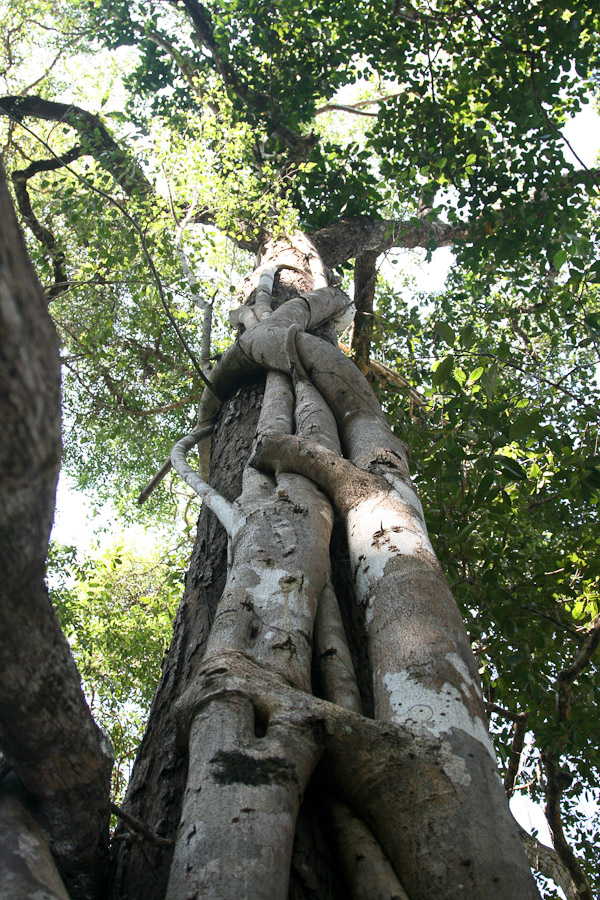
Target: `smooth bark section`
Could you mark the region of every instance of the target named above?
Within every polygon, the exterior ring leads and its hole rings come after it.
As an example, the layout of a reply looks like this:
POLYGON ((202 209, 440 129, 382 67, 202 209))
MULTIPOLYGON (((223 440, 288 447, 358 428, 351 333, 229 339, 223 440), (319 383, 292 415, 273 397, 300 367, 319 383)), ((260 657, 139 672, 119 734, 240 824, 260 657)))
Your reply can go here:
POLYGON ((57 336, 17 225, 5 181, 0 190, 0 338, 0 422, 0 605, 2 609, 0 644, 0 746, 25 788, 40 801, 40 814, 51 837, 51 845, 73 897, 92 897, 99 888, 106 859, 109 817, 108 796, 113 751, 93 721, 83 695, 78 673, 52 608, 44 582, 46 554, 53 513, 60 454, 60 383, 57 336))
MULTIPOLYGON (((507 896, 540 900, 526 860, 520 865, 524 856, 516 830, 509 844, 505 845, 502 821, 491 836, 489 830, 490 808, 484 793, 474 806, 465 803, 469 776, 453 764, 452 749, 398 724, 373 721, 291 687, 284 678, 261 667, 242 653, 226 652, 207 661, 197 684, 186 693, 177 707, 179 739, 182 746, 187 746, 193 717, 208 704, 239 696, 252 705, 264 723, 294 715, 298 734, 307 732, 320 736, 341 796, 364 820, 382 848, 409 896, 423 900, 464 900, 465 895, 484 900, 506 900, 507 896), (464 840, 465 829, 470 830, 469 841, 464 840)), ((473 791, 478 785, 477 765, 472 763, 473 791)))
POLYGON ((326 400, 337 422, 344 455, 359 468, 365 468, 384 451, 388 450, 397 457, 401 470, 408 474, 408 450, 406 445, 390 431, 380 405, 371 387, 353 362, 342 354, 337 346, 330 345, 310 334, 297 334, 296 345, 301 360, 313 383, 326 400))
POLYGON ((332 585, 328 582, 320 598, 315 625, 314 649, 320 678, 322 695, 325 699, 362 715, 362 703, 338 602, 332 585))
POLYGON ((189 465, 186 460, 186 455, 199 441, 199 434, 207 430, 203 428, 200 432, 193 432, 176 443, 171 452, 171 462, 173 467, 184 481, 189 485, 218 518, 227 531, 229 536, 232 531, 233 525, 231 504, 216 491, 207 484, 189 465))
POLYGON ((31 811, 24 793, 13 776, 12 781, 8 777, 0 786, 0 871, 0 894, 3 900, 70 900, 51 854, 46 836, 35 816, 31 811))
POLYGON ((350 808, 344 804, 334 801, 330 805, 328 814, 337 851, 343 866, 352 900, 409 900, 390 863, 383 853, 379 844, 365 824, 353 814, 350 808))
POLYGON ((270 715, 242 695, 231 694, 210 701, 194 717, 189 742, 190 762, 178 841, 171 869, 167 900, 201 897, 205 900, 230 900, 235 897, 247 897, 253 900, 286 900, 295 828, 301 798, 321 752, 309 722, 300 722, 293 712, 270 715))
MULTIPOLYGON (((362 820, 346 805, 330 796, 324 798, 324 810, 352 900, 409 900, 381 846, 362 820)), ((320 599, 315 626, 315 652, 322 696, 329 701, 359 714, 363 712, 362 703, 338 602, 332 585, 328 583, 320 599)))
MULTIPOLYGON (((259 445, 253 464, 280 472, 292 470, 313 478, 331 497, 346 524, 357 601, 366 606, 366 626, 372 671, 376 719, 399 725, 413 735, 420 751, 404 761, 394 783, 405 786, 396 803, 407 804, 402 817, 412 814, 413 830, 391 839, 377 828, 377 835, 409 894, 420 898, 436 884, 438 894, 448 898, 467 885, 477 897, 504 897, 507 885, 519 885, 520 896, 534 898, 537 894, 497 772, 493 749, 487 731, 476 666, 460 616, 429 541, 420 504, 410 484, 399 473, 395 457, 386 474, 369 474, 309 441, 293 438, 276 438, 259 445), (493 836, 484 824, 492 819, 495 823, 493 836)), ((385 471, 386 453, 375 456, 374 468, 385 471)), ((357 771, 354 776, 366 785, 371 775, 357 771)))
MULTIPOLYGON (((365 377, 370 383, 377 382, 383 389, 399 390, 408 397, 411 405, 411 416, 413 404, 427 413, 428 410, 428 404, 425 398, 416 390, 415 390, 403 376, 388 366, 374 359, 369 359, 369 371, 365 377)), ((350 347, 340 341, 337 346, 346 355, 350 355, 351 351, 350 347)))
POLYGON ((340 441, 336 422, 325 400, 311 382, 298 379, 295 384, 295 422, 297 435, 305 438, 317 440, 319 444, 337 454, 341 453, 340 441))
POLYGON ((265 392, 257 429, 257 437, 272 435, 286 435, 292 433, 294 426, 294 396, 291 382, 288 376, 281 372, 271 371, 267 373, 265 392))

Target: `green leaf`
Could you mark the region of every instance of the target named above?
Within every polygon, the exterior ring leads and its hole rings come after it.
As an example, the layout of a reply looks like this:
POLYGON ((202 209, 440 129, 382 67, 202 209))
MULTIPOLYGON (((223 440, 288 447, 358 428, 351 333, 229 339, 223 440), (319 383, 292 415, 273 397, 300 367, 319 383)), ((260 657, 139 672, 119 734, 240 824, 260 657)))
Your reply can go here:
POLYGON ((493 363, 488 370, 485 381, 485 392, 488 403, 492 399, 499 372, 499 368, 497 363, 493 363))
POLYGON ((472 325, 469 324, 461 330, 461 341, 465 349, 469 349, 473 344, 475 337, 475 331, 472 325))
POLYGON ((435 330, 445 343, 450 346, 454 346, 456 339, 456 334, 449 324, 441 320, 437 320, 434 326, 435 330))
POLYGON ((454 357, 451 353, 443 359, 438 366, 432 376, 432 380, 435 385, 440 385, 451 375, 454 364, 454 357))
POLYGON ((572 619, 579 620, 583 618, 585 614, 586 603, 585 599, 577 601, 573 607, 572 612, 572 619))
POLYGON ((494 460, 498 466, 501 473, 517 481, 521 481, 527 479, 527 473, 517 461, 501 454, 495 454, 494 460))
POLYGON ((495 481, 495 473, 491 471, 487 471, 483 476, 476 491, 474 499, 474 505, 479 505, 487 496, 495 481))
POLYGON ((568 257, 567 253, 563 248, 554 254, 553 259, 553 267, 558 270, 559 270, 566 261, 568 257))
POLYGON ((524 413, 519 415, 510 427, 510 439, 514 441, 522 440, 525 436, 530 436, 539 423, 540 415, 539 410, 531 413, 524 413))
POLYGON ((589 272, 587 276, 587 280, 591 283, 600 283, 600 262, 595 262, 590 268, 589 272))

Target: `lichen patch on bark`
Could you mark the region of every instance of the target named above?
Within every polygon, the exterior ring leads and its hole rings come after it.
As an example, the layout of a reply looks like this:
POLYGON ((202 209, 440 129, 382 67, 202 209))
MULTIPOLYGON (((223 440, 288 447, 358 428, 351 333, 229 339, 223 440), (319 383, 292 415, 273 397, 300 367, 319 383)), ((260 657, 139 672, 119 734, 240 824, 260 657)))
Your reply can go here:
POLYGON ((453 684, 445 682, 439 690, 428 687, 405 671, 384 674, 382 681, 389 693, 389 702, 392 713, 392 720, 418 734, 423 730, 437 738, 454 730, 462 730, 484 745, 495 762, 495 753, 483 721, 478 717, 473 717, 466 708, 463 695, 453 684))

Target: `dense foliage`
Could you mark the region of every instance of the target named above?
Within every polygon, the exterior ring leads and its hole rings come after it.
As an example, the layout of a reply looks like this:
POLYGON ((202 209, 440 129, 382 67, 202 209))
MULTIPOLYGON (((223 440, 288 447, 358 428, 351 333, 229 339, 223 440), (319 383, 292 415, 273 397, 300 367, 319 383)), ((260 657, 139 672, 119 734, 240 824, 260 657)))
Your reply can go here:
MULTIPOLYGON (((560 129, 592 99, 598 88, 600 11, 594 0, 464 0, 335 2, 216 0, 209 2, 32 2, 3 2, 1 133, 3 161, 13 180, 30 247, 63 341, 65 466, 89 495, 113 498, 125 516, 167 521, 187 502, 181 487, 168 478, 138 514, 134 497, 192 423, 203 382, 165 312, 165 304, 198 358, 199 304, 213 304, 213 354, 227 346, 227 315, 261 238, 297 226, 313 234, 344 222, 389 223, 381 250, 370 355, 408 383, 411 395, 393 378, 371 373, 395 429, 407 439, 435 546, 465 616, 481 672, 507 785, 561 811, 563 825, 592 885, 598 889, 598 826, 579 801, 597 796, 600 762, 597 743, 599 591, 600 259, 598 255, 598 171, 584 167, 566 145, 560 129), (404 263, 396 248, 418 248, 434 260, 437 246, 452 244, 456 260, 443 292, 408 288, 387 262, 404 263), (65 105, 50 115, 47 100, 65 105)), ((149 700, 175 599, 174 577, 156 569, 151 587, 129 557, 114 555, 76 567, 76 582, 63 588, 61 618, 103 724, 115 716, 127 739, 114 736, 123 760, 132 753, 141 709, 149 700), (124 585, 135 575, 135 592, 124 585)), ((350 282, 352 252, 340 257, 340 276, 350 282)))
POLYGON ((161 662, 170 640, 171 622, 181 595, 181 581, 177 571, 186 561, 175 552, 160 556, 157 552, 144 556, 134 556, 130 550, 118 544, 103 553, 97 552, 83 561, 78 561, 76 548, 51 544, 49 560, 51 599, 58 613, 60 624, 72 648, 91 710, 97 722, 109 736, 115 752, 112 793, 116 802, 122 798, 145 724, 145 719, 160 672, 161 662))

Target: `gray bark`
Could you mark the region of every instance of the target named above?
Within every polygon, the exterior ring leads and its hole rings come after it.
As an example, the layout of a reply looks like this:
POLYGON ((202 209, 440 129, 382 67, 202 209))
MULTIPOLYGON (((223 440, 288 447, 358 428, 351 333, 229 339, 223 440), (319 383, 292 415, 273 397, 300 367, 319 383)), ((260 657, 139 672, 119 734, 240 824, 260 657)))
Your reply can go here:
MULTIPOLYGON (((462 622, 427 537, 422 511, 409 479, 406 447, 390 432, 374 395, 355 367, 335 347, 309 332, 342 315, 349 302, 338 290, 322 286, 271 309, 258 280, 259 310, 254 292, 239 319, 244 330, 215 373, 217 386, 230 363, 238 373, 259 366, 286 374, 269 376, 256 453, 246 468, 241 496, 234 506, 228 581, 217 610, 200 676, 178 703, 180 748, 189 758, 188 782, 167 895, 170 900, 199 895, 223 900, 242 887, 248 896, 285 898, 298 802, 323 751, 340 794, 360 816, 380 844, 391 871, 414 900, 463 897, 466 889, 485 900, 499 900, 509 894, 538 897, 496 770, 475 667, 462 622), (330 600, 328 544, 333 515, 311 482, 322 488, 345 523, 356 599, 363 606, 376 722, 341 706, 360 707, 359 695, 322 666, 321 685, 335 703, 318 702, 311 693, 310 664, 313 625, 320 597, 330 600), (292 438, 292 384, 297 404, 292 438)), ((343 654, 344 641, 329 612, 319 617, 318 645, 343 654)), ((301 236, 292 239, 308 259, 315 256, 301 236)))
POLYGON ((34 896, 40 900, 70 900, 50 851, 48 839, 37 818, 31 809, 31 803, 14 776, 6 779, 0 785, 0 819, 2 826, 0 833, 0 882, 3 900, 22 900, 34 896))

